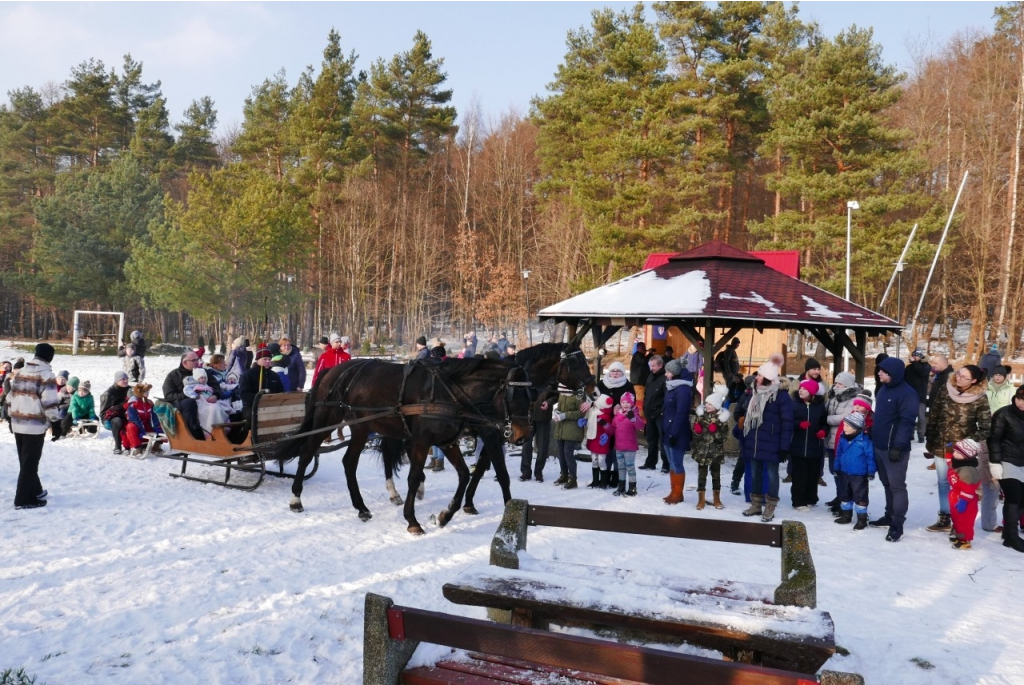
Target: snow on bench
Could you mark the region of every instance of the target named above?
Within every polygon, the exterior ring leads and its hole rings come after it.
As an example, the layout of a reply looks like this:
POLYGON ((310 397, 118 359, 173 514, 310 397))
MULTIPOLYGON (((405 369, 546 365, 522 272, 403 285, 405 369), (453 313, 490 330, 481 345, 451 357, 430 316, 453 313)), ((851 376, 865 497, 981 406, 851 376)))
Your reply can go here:
POLYGON ((501 624, 393 605, 391 599, 367 592, 364 610, 363 685, 478 685, 518 683, 522 685, 698 685, 863 685, 863 679, 855 674, 826 671, 816 676, 726 661, 598 639, 501 624), (409 666, 420 643, 427 645, 426 655, 416 654, 417 665, 409 666), (467 651, 452 652, 428 646, 436 645, 467 651))

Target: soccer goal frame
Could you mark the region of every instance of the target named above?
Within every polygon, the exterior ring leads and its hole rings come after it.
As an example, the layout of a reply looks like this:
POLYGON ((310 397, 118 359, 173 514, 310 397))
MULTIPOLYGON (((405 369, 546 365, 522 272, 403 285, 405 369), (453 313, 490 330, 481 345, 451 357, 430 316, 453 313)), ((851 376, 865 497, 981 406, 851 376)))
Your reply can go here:
POLYGON ((120 345, 124 341, 125 320, 123 312, 99 311, 75 310, 73 317, 73 330, 72 353, 73 356, 77 354, 81 331, 79 322, 81 315, 117 316, 119 320, 117 339, 117 344, 120 345))

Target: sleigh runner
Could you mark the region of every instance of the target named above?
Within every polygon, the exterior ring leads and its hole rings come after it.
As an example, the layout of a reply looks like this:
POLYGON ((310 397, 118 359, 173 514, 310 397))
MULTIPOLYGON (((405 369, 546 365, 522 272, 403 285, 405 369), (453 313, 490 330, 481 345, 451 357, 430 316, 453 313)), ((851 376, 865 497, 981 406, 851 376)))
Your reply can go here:
MULTIPOLYGON (((169 403, 157 400, 158 410, 156 414, 168 439, 169 449, 167 453, 153 453, 157 456, 181 462, 181 471, 168 474, 175 477, 242 490, 254 490, 261 485, 266 475, 294 478, 295 474, 284 471, 285 461, 278 461, 276 466, 268 468, 266 453, 298 430, 306 413, 307 393, 296 391, 276 394, 261 393, 254 399, 252 426, 243 439, 231 440, 243 426, 242 422, 214 425, 210 439, 197 441, 189 432, 180 413, 169 403), (187 472, 190 465, 223 470, 223 478, 211 478, 187 472)), ((345 447, 348 441, 333 439, 320 446, 302 480, 311 478, 318 470, 320 454, 345 447)))

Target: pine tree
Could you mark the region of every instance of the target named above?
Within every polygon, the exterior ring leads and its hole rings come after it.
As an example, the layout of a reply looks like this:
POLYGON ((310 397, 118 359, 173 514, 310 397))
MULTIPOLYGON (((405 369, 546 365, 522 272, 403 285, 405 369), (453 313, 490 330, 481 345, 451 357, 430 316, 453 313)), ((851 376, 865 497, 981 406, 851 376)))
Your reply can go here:
POLYGON ((172 147, 170 153, 177 167, 185 171, 196 169, 208 169, 218 164, 219 156, 213 137, 217 122, 217 115, 212 98, 205 96, 198 100, 194 100, 186 110, 182 121, 173 127, 178 134, 178 138, 172 147))
POLYGON ((286 81, 285 73, 282 69, 273 79, 267 79, 260 85, 253 88, 251 96, 245 100, 242 131, 234 143, 233 150, 242 160, 265 169, 278 180, 283 180, 286 169, 297 156, 289 124, 291 94, 286 81))
POLYGON ((117 78, 113 71, 107 72, 103 61, 91 59, 73 67, 71 77, 62 87, 66 96, 57 106, 57 113, 60 119, 61 137, 60 152, 69 166, 80 167, 87 166, 96 168, 110 160, 119 148, 119 136, 123 133, 122 120, 115 98, 114 88, 117 78))

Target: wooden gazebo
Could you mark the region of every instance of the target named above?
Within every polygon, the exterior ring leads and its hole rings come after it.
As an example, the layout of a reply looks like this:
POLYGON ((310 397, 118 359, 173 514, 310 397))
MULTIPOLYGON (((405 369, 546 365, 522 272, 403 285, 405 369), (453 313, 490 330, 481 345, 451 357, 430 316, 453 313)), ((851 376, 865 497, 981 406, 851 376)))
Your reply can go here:
POLYGON ((713 358, 738 331, 749 328, 801 330, 814 336, 833 354, 834 373, 841 371, 842 352, 846 348, 854 360, 856 380, 862 384, 865 374, 865 357, 867 337, 901 330, 898 322, 766 266, 764 260, 718 241, 713 241, 669 258, 668 262, 541 309, 538 317, 568 323, 571 338, 589 332, 598 348, 621 328, 646 325, 675 326, 694 344, 704 348, 705 393, 713 391, 713 358), (716 341, 715 329, 728 330, 716 341))

